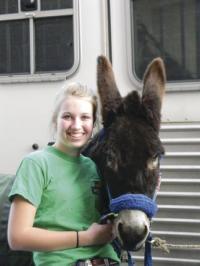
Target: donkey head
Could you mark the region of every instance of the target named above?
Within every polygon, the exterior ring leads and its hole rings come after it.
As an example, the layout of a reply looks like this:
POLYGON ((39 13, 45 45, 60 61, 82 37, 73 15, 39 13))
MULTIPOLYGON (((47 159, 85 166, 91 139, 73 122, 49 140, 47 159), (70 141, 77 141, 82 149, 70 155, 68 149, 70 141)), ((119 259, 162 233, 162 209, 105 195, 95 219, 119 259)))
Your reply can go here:
MULTIPOLYGON (((133 91, 123 98, 121 96, 116 84, 111 64, 104 56, 98 57, 97 78, 98 90, 102 107, 102 115, 104 130, 104 138, 92 148, 90 155, 97 164, 110 191, 112 198, 120 197, 120 195, 129 193, 134 194, 143 194, 152 199, 158 185, 159 179, 159 157, 164 151, 163 147, 159 139, 160 115, 162 99, 164 92, 166 78, 164 65, 162 59, 158 58, 153 60, 146 70, 143 81, 144 85, 141 98, 137 91, 133 91)), ((135 250, 140 249, 147 237, 149 232, 150 220, 144 212, 139 210, 121 210, 114 222, 115 233, 124 249, 135 250)))

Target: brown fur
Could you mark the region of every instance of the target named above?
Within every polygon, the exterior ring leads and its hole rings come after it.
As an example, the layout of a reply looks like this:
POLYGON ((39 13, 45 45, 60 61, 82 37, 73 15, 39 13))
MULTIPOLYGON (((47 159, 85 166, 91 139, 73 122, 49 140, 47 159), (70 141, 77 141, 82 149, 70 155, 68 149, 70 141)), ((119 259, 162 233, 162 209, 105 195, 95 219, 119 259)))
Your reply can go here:
POLYGON ((96 162, 106 182, 109 186, 113 198, 126 193, 139 193, 144 194, 152 198, 157 185, 159 168, 151 169, 147 167, 149 162, 164 152, 164 150, 159 138, 160 114, 166 79, 165 70, 162 59, 158 58, 154 59, 147 68, 143 80, 144 86, 141 98, 137 91, 133 91, 123 98, 121 97, 116 84, 111 64, 105 56, 98 57, 97 74, 97 82, 102 108, 102 113, 103 123, 105 131, 103 139, 100 142, 98 136, 95 137, 87 150, 88 155, 96 162))

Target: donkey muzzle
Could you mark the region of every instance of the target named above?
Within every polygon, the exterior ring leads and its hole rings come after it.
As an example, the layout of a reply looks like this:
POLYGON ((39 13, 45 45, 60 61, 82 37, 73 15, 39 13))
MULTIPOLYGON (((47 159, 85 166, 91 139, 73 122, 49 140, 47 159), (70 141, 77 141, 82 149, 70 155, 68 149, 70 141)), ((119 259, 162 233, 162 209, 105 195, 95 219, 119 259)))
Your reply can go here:
POLYGON ((113 233, 117 238, 122 248, 126 250, 133 251, 139 250, 144 244, 149 234, 150 228, 150 221, 146 214, 142 211, 138 210, 122 210, 114 221, 114 231, 113 233))

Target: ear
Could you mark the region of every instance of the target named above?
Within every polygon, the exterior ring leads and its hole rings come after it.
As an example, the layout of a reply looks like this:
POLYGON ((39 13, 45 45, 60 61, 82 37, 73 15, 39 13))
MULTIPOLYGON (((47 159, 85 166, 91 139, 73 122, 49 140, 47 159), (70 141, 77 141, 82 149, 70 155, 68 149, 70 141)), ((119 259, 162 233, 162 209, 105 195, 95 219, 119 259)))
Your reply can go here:
POLYGON ((144 84, 142 98, 142 104, 145 109, 147 113, 148 118, 150 118, 152 123, 155 130, 159 131, 160 123, 162 101, 164 94, 165 90, 166 76, 165 67, 162 59, 160 58, 156 58, 149 64, 145 72, 143 80, 144 84))
POLYGON ((102 107, 102 111, 103 122, 105 126, 110 124, 110 121, 109 121, 116 112, 116 111, 122 100, 118 89, 116 84, 114 75, 111 64, 108 59, 104 56, 99 56, 97 62, 97 85, 101 103, 102 107))

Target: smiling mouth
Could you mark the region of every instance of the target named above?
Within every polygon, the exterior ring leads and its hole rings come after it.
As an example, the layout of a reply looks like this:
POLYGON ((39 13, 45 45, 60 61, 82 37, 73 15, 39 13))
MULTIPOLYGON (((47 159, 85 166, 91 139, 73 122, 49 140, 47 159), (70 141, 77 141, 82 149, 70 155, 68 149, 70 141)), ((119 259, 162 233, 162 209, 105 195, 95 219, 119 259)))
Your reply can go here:
POLYGON ((84 133, 67 133, 67 134, 70 138, 71 139, 75 140, 79 140, 83 137, 84 133))

